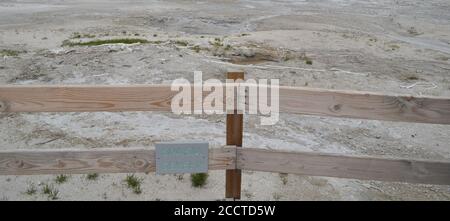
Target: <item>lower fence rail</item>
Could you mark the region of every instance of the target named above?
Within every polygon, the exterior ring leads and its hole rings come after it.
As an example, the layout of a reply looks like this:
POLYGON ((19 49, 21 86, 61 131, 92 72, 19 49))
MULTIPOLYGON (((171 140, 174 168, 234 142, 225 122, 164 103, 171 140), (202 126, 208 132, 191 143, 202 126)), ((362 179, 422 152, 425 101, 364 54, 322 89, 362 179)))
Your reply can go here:
MULTIPOLYGON (((44 150, 0 151, 0 175, 26 175, 49 174, 72 174, 97 173, 145 173, 154 172, 156 168, 155 151, 147 149, 117 148, 99 148, 88 150, 76 150, 72 149, 64 150, 44 150)), ((209 154, 209 170, 216 170, 235 169, 236 152, 235 148, 226 147, 224 148, 210 149, 209 154)))
MULTIPOLYGON (((209 150, 209 170, 227 170, 234 169, 299 174, 306 175, 357 179, 444 185, 450 185, 450 162, 444 162, 423 160, 395 159, 351 156, 308 152, 292 152, 228 146, 221 148, 213 148, 209 150)), ((26 175, 49 174, 72 174, 97 173, 145 173, 154 172, 156 167, 154 150, 145 149, 117 148, 101 148, 88 150, 42 150, 0 151, 0 175, 26 175)))

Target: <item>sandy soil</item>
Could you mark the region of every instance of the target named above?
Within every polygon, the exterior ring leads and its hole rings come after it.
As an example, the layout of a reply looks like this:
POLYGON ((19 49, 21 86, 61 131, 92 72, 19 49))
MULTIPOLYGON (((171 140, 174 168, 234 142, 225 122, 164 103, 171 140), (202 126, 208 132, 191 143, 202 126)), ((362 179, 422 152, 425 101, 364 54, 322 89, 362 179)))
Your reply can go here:
MULTIPOLYGON (((445 0, 420 1, 416 0, 314 0, 240 0, 189 1, 185 0, 154 1, 76 0, 0 0, 0 51, 4 51, 0 63, 0 84, 151 84, 168 83, 179 77, 192 78, 195 70, 203 71, 204 78, 224 78, 228 69, 245 69, 247 78, 279 78, 282 85, 301 86, 335 89, 347 89, 418 95, 450 96, 450 2, 445 0), (74 42, 124 37, 148 39, 152 44, 85 46, 61 46, 64 41, 74 42), (6 53, 6 49, 15 51, 17 56, 6 53)), ((177 116, 165 113, 132 112, 128 113, 78 113, 0 114, 0 149, 23 149, 129 147, 152 147, 155 142, 181 140, 207 140, 214 148, 225 144, 225 131, 224 116, 177 116)), ((450 126, 341 119, 282 114, 279 123, 273 126, 260 126, 257 117, 246 117, 244 145, 272 149, 301 150, 376 156, 442 160, 450 160, 450 126)), ((44 184, 53 184, 59 191, 58 200, 224 200, 224 172, 211 172, 205 188, 192 188, 188 176, 137 174, 143 181, 141 194, 134 194, 124 183, 125 174, 101 174, 97 180, 88 180, 85 175, 70 175, 67 183, 55 184, 55 176, 0 176, 0 200, 49 200, 40 190, 44 184), (37 186, 38 192, 32 195, 25 193, 32 186, 37 186)), ((243 172, 243 200, 450 200, 450 186, 419 185, 254 172, 243 172)))

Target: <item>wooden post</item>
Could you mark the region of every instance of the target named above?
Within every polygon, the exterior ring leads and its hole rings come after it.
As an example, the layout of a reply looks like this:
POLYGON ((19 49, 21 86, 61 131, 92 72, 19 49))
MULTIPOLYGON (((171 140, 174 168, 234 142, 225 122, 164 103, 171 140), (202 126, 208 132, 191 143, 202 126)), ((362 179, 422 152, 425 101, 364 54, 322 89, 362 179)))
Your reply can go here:
MULTIPOLYGON (((237 109, 235 109, 233 114, 227 114, 226 125, 226 145, 233 145, 237 147, 242 147, 243 133, 243 114, 238 114, 237 109)), ((226 170, 226 192, 225 194, 226 198, 240 199, 241 195, 241 169, 233 169, 231 170, 226 170)), ((235 80, 240 79, 244 80, 244 72, 227 72, 227 79, 231 79, 235 80)), ((235 97, 235 106, 233 107, 237 108, 237 95, 235 97)), ((239 92, 235 90, 236 94, 239 92)))

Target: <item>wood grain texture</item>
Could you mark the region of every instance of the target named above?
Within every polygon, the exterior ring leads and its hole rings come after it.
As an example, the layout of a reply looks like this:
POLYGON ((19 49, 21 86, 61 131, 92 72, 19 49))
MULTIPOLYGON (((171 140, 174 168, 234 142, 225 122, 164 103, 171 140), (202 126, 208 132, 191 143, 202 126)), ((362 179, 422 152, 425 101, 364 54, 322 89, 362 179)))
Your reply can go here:
POLYGON ((248 170, 275 172, 317 176, 321 176, 370 180, 388 181, 429 184, 450 185, 450 162, 442 162, 424 161, 400 159, 389 159, 365 157, 346 156, 340 155, 314 153, 273 151, 250 148, 237 148, 237 168, 248 170))
MULTIPOLYGON (((154 150, 122 148, 116 149, 102 149, 80 150, 34 150, 12 151, 0 151, 0 175, 24 175, 47 174, 70 174, 99 173, 123 173, 154 172, 156 168, 154 150)), ((235 148, 225 148, 209 149, 209 170, 235 169, 235 157, 236 155, 235 148)))
POLYGON ((398 96, 396 95, 385 95, 367 92, 323 90, 319 89, 286 87, 282 86, 280 89, 280 112, 326 116, 379 120, 411 122, 441 124, 450 124, 450 98, 426 97, 398 96))
POLYGON ((173 96, 178 92, 170 91, 170 85, 137 85, 135 86, 0 86, 0 104, 3 104, 3 111, 8 112, 79 112, 102 111, 170 111, 171 107, 170 103, 173 96))
MULTIPOLYGON (((280 112, 325 116, 381 120, 441 124, 450 124, 450 98, 401 96, 402 95, 387 95, 365 92, 324 90, 320 89, 281 86, 279 100, 280 112)), ((170 85, 136 85, 132 86, 0 86, 0 112, 81 112, 104 111, 171 111, 171 99, 179 92, 170 90, 170 85)), ((192 99, 192 103, 202 101, 198 99, 192 99)), ((204 91, 203 96, 209 94, 204 91)))

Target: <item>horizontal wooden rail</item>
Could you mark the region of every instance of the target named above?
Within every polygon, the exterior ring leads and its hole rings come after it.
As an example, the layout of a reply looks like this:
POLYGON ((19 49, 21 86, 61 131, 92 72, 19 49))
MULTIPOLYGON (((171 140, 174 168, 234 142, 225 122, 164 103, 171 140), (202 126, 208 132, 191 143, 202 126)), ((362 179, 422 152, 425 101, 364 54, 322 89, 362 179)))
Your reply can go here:
MULTIPOLYGON (((34 150, 12 151, 0 151, 0 175, 24 175, 47 174, 73 174, 94 173, 122 173, 151 172, 155 171, 155 159, 154 150, 121 148, 115 149, 68 150, 34 150)), ((209 170, 216 170, 235 169, 235 148, 224 147, 226 148, 209 149, 209 170)))
POLYGON ((115 86, 99 86, 94 86, 0 86, 0 110, 7 112, 83 112, 106 111, 170 111, 171 107, 170 103, 172 98, 177 92, 171 91, 169 85, 157 85, 115 86))
MULTIPOLYGON (((228 147, 210 149, 209 158, 209 170, 216 170, 239 169, 246 170, 299 174, 303 175, 386 181, 445 185, 450 185, 450 162, 445 162, 399 159, 392 159, 368 157, 362 157, 306 152, 288 152, 250 148, 228 147)), ((67 150, 34 150, 12 151, 0 151, 0 175, 25 175, 48 174, 68 174, 99 173, 124 173, 151 172, 155 171, 155 156, 153 150, 141 149, 119 148, 115 149, 67 150)))
POLYGON ((385 95, 367 92, 345 91, 339 91, 316 89, 306 88, 280 87, 280 112, 338 117, 368 119, 377 120, 396 121, 426 123, 441 124, 450 124, 450 98, 428 97, 418 97, 394 95, 385 95))
MULTIPOLYGON (((301 114, 379 120, 443 124, 450 124, 450 98, 428 97, 418 97, 394 95, 385 95, 365 92, 347 91, 340 91, 280 86, 279 103, 281 112, 301 114)), ((171 100, 178 92, 170 90, 170 85, 136 85, 134 86, 0 86, 0 111, 7 112, 80 112, 103 111, 171 111, 171 100)), ((193 99, 192 102, 200 102, 193 99)))
POLYGON ((267 150, 248 148, 237 148, 237 169, 274 172, 289 173, 316 176, 321 176, 370 180, 389 181, 415 183, 450 185, 450 162, 442 162, 424 161, 400 159, 389 159, 366 157, 360 157, 339 155, 315 153, 293 152, 286 152, 267 150))

